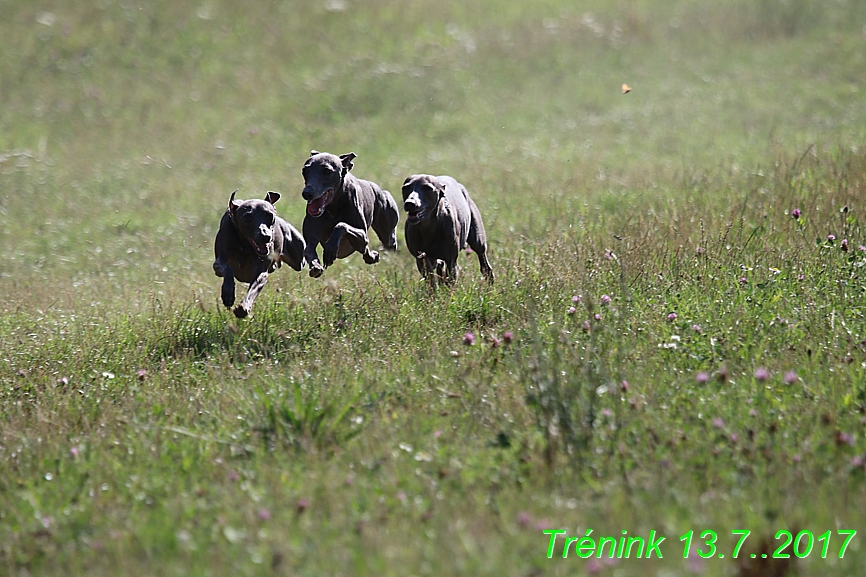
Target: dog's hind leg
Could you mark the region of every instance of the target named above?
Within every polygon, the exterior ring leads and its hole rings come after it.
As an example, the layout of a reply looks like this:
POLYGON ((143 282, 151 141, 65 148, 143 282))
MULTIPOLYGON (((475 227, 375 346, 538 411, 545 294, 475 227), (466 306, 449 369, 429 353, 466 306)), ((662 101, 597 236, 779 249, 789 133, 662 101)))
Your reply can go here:
POLYGON ((380 207, 378 204, 374 212, 371 228, 375 231, 377 236, 387 250, 397 250, 397 226, 399 219, 399 210, 395 202, 388 191, 383 191, 383 196, 386 201, 380 207))
POLYGON ((495 276, 492 270, 492 268, 488 260, 485 252, 475 251, 477 252, 480 265, 481 272, 488 279, 489 284, 493 284, 495 280, 495 276))
POLYGON ((467 243, 472 250, 477 254, 482 274, 486 277, 489 283, 493 284, 495 276, 486 255, 487 247, 486 233, 477 207, 472 200, 468 198, 470 207, 471 215, 470 227, 468 232, 467 243))

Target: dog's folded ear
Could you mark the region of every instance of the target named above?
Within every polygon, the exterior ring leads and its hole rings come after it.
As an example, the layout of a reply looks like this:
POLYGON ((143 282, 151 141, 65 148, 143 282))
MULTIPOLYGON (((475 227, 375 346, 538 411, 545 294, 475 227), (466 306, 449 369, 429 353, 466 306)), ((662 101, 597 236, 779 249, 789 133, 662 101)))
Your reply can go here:
POLYGON ((340 159, 344 170, 343 174, 351 171, 354 165, 352 161, 358 156, 354 152, 344 154, 340 155, 340 159))
POLYGON ((438 191, 439 197, 440 199, 445 197, 445 186, 442 182, 438 181, 436 183, 436 188, 438 191))
POLYGON ((320 154, 320 152, 316 150, 311 150, 310 155, 310 157, 314 156, 318 154, 320 154))
POLYGON ((235 189, 231 195, 228 207, 231 215, 234 216, 236 209, 243 203, 240 201, 235 199, 235 195, 239 189, 235 189))
POLYGON ((268 202, 273 205, 274 204, 281 198, 281 194, 277 192, 272 191, 268 191, 264 200, 268 202))

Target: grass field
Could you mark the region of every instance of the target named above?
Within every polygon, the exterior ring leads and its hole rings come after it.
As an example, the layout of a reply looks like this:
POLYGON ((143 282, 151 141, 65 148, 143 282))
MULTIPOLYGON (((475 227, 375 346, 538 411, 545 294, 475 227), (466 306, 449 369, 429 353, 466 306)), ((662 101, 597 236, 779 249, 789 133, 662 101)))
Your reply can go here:
POLYGON ((0 5, 0 457, 0 575, 347 575, 860 576, 866 569, 866 44, 866 4, 854 1, 758 0, 451 2, 382 0, 145 2, 102 0, 76 2, 1 0, 0 5), (497 283, 487 287, 471 254, 462 255, 463 275, 455 287, 429 293, 404 245, 373 267, 355 254, 313 279, 285 268, 272 275, 250 318, 239 321, 219 303, 220 280, 212 275, 213 239, 232 190, 245 199, 280 190, 279 214, 300 228, 303 217, 301 166, 311 149, 357 153, 354 173, 398 194, 403 178, 414 173, 452 174, 467 186, 484 216, 497 283), (551 529, 582 538, 592 528, 592 538, 661 535, 663 559, 579 558, 576 542, 563 560, 563 535, 547 558, 551 529), (792 556, 757 568, 762 548, 792 556), (750 531, 737 560, 731 559, 741 531, 750 531), (838 558, 847 530, 858 531, 838 558))

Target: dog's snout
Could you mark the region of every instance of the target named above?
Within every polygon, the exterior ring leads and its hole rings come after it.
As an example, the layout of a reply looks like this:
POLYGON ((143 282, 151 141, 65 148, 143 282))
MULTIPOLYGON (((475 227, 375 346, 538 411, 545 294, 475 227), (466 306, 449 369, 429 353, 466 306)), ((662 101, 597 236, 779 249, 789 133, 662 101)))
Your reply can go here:
POLYGON ((267 242, 271 241, 272 235, 272 228, 265 224, 261 224, 259 227, 259 234, 261 238, 267 242))
POLYGON ((309 201, 313 199, 315 195, 315 189, 309 185, 304 187, 302 194, 303 199, 309 201))
POLYGON ((404 204, 404 210, 408 212, 418 211, 421 207, 420 199, 419 195, 415 192, 413 192, 405 199, 404 204))

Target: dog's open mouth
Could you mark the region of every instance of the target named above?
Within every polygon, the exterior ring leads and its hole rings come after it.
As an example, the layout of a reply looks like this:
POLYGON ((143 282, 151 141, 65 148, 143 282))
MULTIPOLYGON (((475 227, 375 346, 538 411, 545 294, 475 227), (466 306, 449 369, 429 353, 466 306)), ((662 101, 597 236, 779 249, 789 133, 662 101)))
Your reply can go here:
POLYGON ((413 223, 418 222, 426 216, 427 210, 426 208, 420 210, 414 211, 408 211, 408 216, 407 221, 413 223))
POLYGON ((330 202, 332 198, 334 190, 333 188, 329 188, 324 194, 308 202, 307 207, 307 212, 310 216, 317 217, 321 216, 330 202))
POLYGON ((254 246, 256 254, 263 257, 268 256, 272 251, 271 243, 263 243, 259 242, 252 238, 249 238, 250 243, 254 246))

